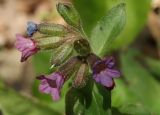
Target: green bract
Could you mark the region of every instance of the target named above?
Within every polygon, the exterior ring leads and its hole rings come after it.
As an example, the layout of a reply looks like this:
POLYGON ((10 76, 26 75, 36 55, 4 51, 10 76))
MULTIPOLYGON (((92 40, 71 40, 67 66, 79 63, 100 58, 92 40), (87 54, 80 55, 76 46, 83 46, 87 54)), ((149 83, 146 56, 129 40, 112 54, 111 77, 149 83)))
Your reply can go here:
POLYGON ((69 44, 67 44, 65 45, 60 47, 55 50, 53 54, 54 58, 52 58, 51 62, 52 66, 58 66, 67 60, 72 53, 73 46, 69 44))
POLYGON ((53 49, 58 47, 67 41, 69 39, 64 39, 60 37, 47 37, 44 39, 45 38, 37 39, 36 38, 36 42, 39 48, 43 50, 43 49, 46 50, 53 49))
POLYGON ((37 27, 38 31, 42 34, 50 35, 55 36, 60 36, 58 37, 62 36, 65 36, 68 32, 67 28, 64 26, 59 24, 55 24, 51 23, 53 24, 49 23, 40 23, 42 24, 38 24, 37 27))
POLYGON ((74 6, 68 3, 58 3, 57 6, 57 10, 59 13, 68 24, 78 29, 80 29, 80 17, 78 13, 74 7, 74 6))
POLYGON ((83 63, 85 64, 81 64, 81 66, 80 66, 78 71, 77 72, 74 80, 72 85, 73 85, 74 88, 81 88, 85 87, 87 82, 88 76, 87 75, 89 70, 89 66, 88 68, 87 64, 83 63))

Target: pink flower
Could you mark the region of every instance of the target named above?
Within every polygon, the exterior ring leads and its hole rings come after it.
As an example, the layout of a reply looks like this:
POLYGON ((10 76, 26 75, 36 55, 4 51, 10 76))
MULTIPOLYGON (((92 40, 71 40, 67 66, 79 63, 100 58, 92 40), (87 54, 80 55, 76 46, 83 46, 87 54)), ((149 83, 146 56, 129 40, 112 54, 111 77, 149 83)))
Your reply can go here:
POLYGON ((38 52, 40 50, 37 46, 35 41, 32 39, 26 38, 19 34, 16 34, 16 41, 15 45, 17 49, 21 52, 22 52, 21 61, 22 62, 26 61, 28 58, 29 57, 34 54, 38 52))
POLYGON ((118 70, 114 69, 114 67, 115 63, 113 57, 108 57, 110 58, 107 58, 103 60, 98 60, 93 66, 93 70, 92 68, 93 72, 93 79, 98 83, 102 84, 104 86, 109 89, 113 89, 115 85, 113 78, 117 78, 120 77, 120 72, 118 70))
POLYGON ((52 99, 56 101, 59 100, 60 96, 60 90, 64 83, 64 76, 57 72, 53 73, 51 75, 45 76, 43 75, 36 78, 39 79, 41 82, 39 87, 39 91, 46 94, 50 94, 52 97, 52 99))

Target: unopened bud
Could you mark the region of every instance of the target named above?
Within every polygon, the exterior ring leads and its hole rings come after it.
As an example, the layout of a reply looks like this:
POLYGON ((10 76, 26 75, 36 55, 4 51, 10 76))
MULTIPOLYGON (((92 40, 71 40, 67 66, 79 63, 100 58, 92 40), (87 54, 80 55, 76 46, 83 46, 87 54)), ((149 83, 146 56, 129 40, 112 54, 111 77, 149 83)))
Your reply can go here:
POLYGON ((27 23, 27 34, 30 38, 37 30, 37 24, 31 21, 30 21, 28 22, 27 23))
POLYGON ((88 65, 86 64, 82 64, 76 74, 76 76, 73 83, 73 87, 77 88, 81 88, 85 87, 87 80, 87 76, 89 69, 88 65))
POLYGON ((64 19, 68 24, 74 27, 79 29, 80 25, 80 17, 77 11, 72 4, 66 3, 58 3, 57 6, 57 10, 59 13, 64 19))
POLYGON ((65 45, 60 47, 56 49, 56 50, 53 54, 52 58, 51 63, 54 67, 57 66, 58 66, 63 63, 68 59, 72 52, 73 46, 69 44, 67 44, 65 45))
POLYGON ((37 27, 38 31, 42 34, 50 35, 55 36, 60 36, 58 37, 65 36, 68 32, 68 31, 66 27, 62 25, 58 24, 55 24, 51 23, 53 24, 45 23, 40 23, 42 24, 38 24, 37 27))
POLYGON ((41 38, 42 39, 35 39, 38 47, 43 50, 47 50, 57 48, 58 47, 67 41, 69 39, 64 39, 61 37, 46 37, 45 39, 41 38))
POLYGON ((89 44, 87 40, 82 38, 83 39, 76 40, 74 43, 74 48, 79 55, 82 56, 86 56, 90 54, 91 53, 91 49, 89 44))
POLYGON ((67 77, 64 79, 67 79, 77 71, 81 64, 81 60, 76 56, 77 57, 72 57, 59 68, 59 71, 65 76, 67 77))

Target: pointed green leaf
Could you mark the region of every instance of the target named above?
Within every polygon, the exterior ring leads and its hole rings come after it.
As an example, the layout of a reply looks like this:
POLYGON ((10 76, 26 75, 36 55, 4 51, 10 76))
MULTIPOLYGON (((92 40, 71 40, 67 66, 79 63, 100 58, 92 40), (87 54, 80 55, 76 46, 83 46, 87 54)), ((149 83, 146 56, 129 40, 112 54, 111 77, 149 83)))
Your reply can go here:
POLYGON ((150 58, 146 58, 146 60, 145 60, 149 69, 151 72, 152 73, 155 75, 156 75, 156 77, 160 78, 160 61, 155 59, 150 58))
POLYGON ((80 94, 79 93, 75 88, 71 88, 71 90, 70 88, 66 95, 65 100, 65 111, 66 115, 74 115, 74 107, 79 98, 80 98, 80 94))
POLYGON ((87 109, 86 107, 85 114, 88 115, 111 115, 111 95, 110 91, 109 91, 102 86, 98 84, 93 86, 92 96, 92 100, 90 105, 87 109))
MULTIPOLYGON (((117 49, 128 46, 131 43, 135 40, 140 32, 144 30, 143 29, 147 23, 148 17, 148 15, 151 10, 151 4, 152 0, 140 0, 142 1, 136 0, 124 0, 126 4, 127 7, 126 8, 127 20, 126 25, 123 31, 114 42, 114 47, 111 47, 111 49, 117 50, 117 49), (142 7, 143 6, 145 7, 142 7)), ((116 0, 114 1, 118 1, 120 0, 116 0)))
POLYGON ((115 44, 112 44, 115 39, 123 29, 123 28, 125 24, 126 17, 125 10, 125 4, 123 3, 120 4, 111 9, 107 14, 107 15, 102 18, 97 24, 93 30, 91 34, 91 40, 90 38, 91 46, 93 50, 96 54, 104 55, 108 52, 108 48, 112 46, 113 45, 115 44))
POLYGON ((86 87, 82 92, 84 97, 85 103, 85 115, 111 115, 111 92, 104 88, 102 85, 98 84, 93 84, 93 82, 92 80, 88 81, 91 82, 92 82, 92 83, 88 84, 90 85, 86 87))
POLYGON ((107 0, 72 0, 74 5, 78 11, 81 17, 84 30, 87 35, 90 36, 91 31, 96 24, 99 19, 100 21, 100 18, 106 14, 106 8, 107 0))
POLYGON ((69 91, 66 96, 66 114, 69 115, 111 115, 111 95, 110 91, 109 91, 102 86, 98 84, 93 84, 93 80, 90 79, 87 86, 81 89, 77 89, 71 88, 73 89, 69 91))

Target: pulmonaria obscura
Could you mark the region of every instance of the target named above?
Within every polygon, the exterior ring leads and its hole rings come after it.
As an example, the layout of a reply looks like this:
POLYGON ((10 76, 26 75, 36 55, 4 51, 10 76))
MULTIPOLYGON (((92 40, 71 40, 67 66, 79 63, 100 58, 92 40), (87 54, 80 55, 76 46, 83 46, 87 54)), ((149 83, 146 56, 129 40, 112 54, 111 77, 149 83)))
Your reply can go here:
POLYGON ((86 36, 84 32, 82 27, 82 23, 79 15, 75 8, 71 4, 67 3, 57 3, 57 10, 66 22, 69 25, 65 26, 61 25, 52 23, 35 23, 31 21, 27 23, 27 29, 26 35, 16 34, 16 41, 15 46, 22 54, 21 58, 21 62, 25 61, 31 56, 42 51, 53 50, 54 56, 51 61, 51 67, 57 68, 54 72, 49 75, 41 75, 36 78, 40 81, 39 90, 40 92, 51 95, 53 100, 58 101, 60 98, 61 90, 68 79, 73 80, 71 87, 78 88, 84 88, 89 81, 90 83, 89 78, 92 78, 96 83, 100 84, 110 90, 114 88, 115 84, 113 79, 120 77, 120 72, 115 69, 115 61, 113 57, 101 58, 94 53, 91 48, 89 40, 86 36))

